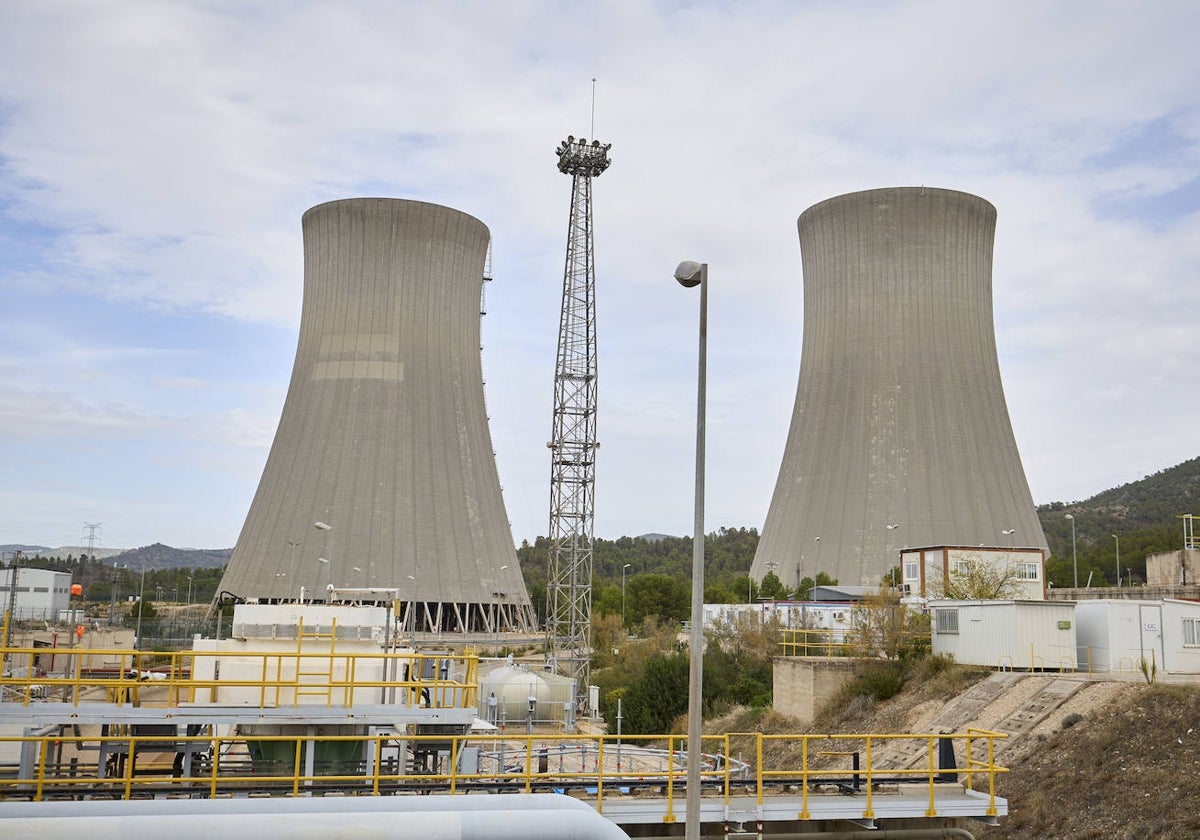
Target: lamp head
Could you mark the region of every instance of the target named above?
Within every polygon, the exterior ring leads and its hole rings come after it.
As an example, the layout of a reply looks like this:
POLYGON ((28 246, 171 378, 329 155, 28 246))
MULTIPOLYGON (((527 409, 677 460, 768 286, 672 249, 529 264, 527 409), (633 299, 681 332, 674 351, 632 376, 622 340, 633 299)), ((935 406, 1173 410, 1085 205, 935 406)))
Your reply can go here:
POLYGON ((701 283, 704 267, 701 263, 689 260, 681 262, 675 271, 674 277, 683 287, 691 288, 701 283))

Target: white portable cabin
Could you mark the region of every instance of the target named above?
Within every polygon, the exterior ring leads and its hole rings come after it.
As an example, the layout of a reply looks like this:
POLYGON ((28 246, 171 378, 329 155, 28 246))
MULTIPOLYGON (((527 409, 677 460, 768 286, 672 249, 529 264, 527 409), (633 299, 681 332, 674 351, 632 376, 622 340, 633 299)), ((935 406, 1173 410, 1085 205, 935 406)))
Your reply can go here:
POLYGON ((938 655, 952 655, 957 662, 991 667, 1030 670, 1074 670, 1077 666, 1076 652, 1075 601, 979 601, 932 600, 928 604, 931 616, 932 652, 938 655))
POLYGON ((1173 674, 1200 674, 1200 603, 1175 599, 1151 600, 1100 599, 1079 602, 1077 606, 1079 668, 1101 673, 1140 671, 1142 660, 1159 672, 1173 674))
POLYGON ((784 601, 764 599, 754 604, 704 604, 704 625, 706 629, 711 628, 718 621, 729 624, 736 623, 748 615, 754 615, 765 625, 775 620, 782 630, 819 629, 838 631, 843 635, 854 626, 855 603, 845 602, 784 601))

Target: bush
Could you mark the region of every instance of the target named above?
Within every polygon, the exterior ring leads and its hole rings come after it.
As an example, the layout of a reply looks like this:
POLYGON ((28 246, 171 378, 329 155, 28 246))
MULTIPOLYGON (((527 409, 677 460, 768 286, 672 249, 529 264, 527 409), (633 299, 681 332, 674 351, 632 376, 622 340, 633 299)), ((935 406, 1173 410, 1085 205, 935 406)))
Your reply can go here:
POLYGON ((907 680, 905 665, 897 660, 865 661, 853 678, 846 682, 827 703, 818 717, 818 722, 827 725, 866 714, 879 702, 889 699, 900 693, 907 680))
POLYGON ((1083 721, 1084 717, 1080 714, 1076 713, 1072 713, 1064 718, 1061 724, 1061 728, 1064 730, 1070 728, 1078 723, 1083 721))

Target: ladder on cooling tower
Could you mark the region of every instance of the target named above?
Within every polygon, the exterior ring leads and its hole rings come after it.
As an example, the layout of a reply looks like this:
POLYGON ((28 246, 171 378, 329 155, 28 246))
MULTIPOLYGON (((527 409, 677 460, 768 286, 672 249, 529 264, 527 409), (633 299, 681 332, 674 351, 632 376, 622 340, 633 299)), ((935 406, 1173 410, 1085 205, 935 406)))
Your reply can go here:
POLYGON ((335 648, 336 644, 336 617, 331 622, 328 632, 323 632, 318 624, 312 632, 306 630, 303 619, 300 619, 297 632, 297 653, 294 689, 294 704, 301 705, 301 697, 322 697, 327 707, 332 705, 335 648), (306 640, 320 641, 328 639, 329 645, 328 654, 306 655, 304 644, 306 640))

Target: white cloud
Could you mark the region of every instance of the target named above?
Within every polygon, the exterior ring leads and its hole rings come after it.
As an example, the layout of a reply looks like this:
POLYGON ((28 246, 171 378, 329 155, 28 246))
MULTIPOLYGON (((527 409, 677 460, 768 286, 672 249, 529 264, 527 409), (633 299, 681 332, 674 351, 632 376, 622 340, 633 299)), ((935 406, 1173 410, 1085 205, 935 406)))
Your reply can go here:
POLYGON ((226 526, 206 533, 176 510, 154 518, 112 508, 109 519, 138 519, 127 540, 231 544, 246 503, 244 476, 260 468, 282 401, 291 351, 273 330, 298 324, 302 272, 299 215, 318 201, 368 193, 417 198, 455 206, 486 221, 495 236, 495 269, 483 339, 494 441, 516 539, 544 532, 548 497, 545 446, 570 181, 554 170, 553 148, 565 134, 591 134, 591 77, 596 77, 596 134, 613 144, 613 168, 596 182, 602 404, 597 532, 689 531, 696 302, 669 279, 677 260, 698 257, 712 265, 709 525, 761 525, 786 433, 799 364, 802 288, 794 218, 810 204, 851 190, 917 183, 973 191, 998 206, 995 293, 998 340, 1010 409, 1037 501, 1081 497, 1195 455, 1189 423, 1200 403, 1187 378, 1200 361, 1195 332, 1198 208, 1188 203, 1200 148, 1195 40, 1200 8, 1188 2, 930 3, 795 3, 413 4, 25 4, 7 9, 0 37, 0 243, 0 305, 22 314, 0 341, 0 399, 37 408, 45 423, 7 409, 0 428, 38 444, 49 461, 76 437, 141 431, 157 440, 144 469, 168 484, 212 486, 203 519, 226 526), (208 328, 214 345, 243 340, 227 357, 201 350, 208 328), (212 475, 236 476, 228 493, 212 475), (238 356, 263 362, 244 371, 238 356))

